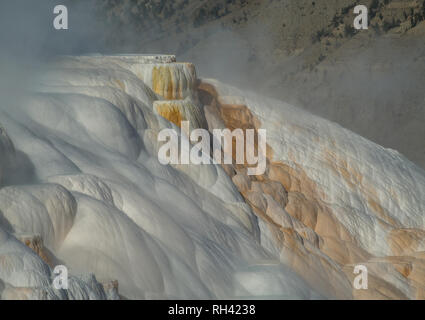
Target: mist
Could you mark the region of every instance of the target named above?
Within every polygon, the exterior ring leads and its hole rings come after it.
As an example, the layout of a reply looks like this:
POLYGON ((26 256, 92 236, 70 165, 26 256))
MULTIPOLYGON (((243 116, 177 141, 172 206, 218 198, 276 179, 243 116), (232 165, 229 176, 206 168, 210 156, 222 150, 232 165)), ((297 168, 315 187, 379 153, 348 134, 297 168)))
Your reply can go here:
MULTIPOLYGON (((425 94, 423 88, 425 62, 423 58, 425 52, 424 33, 416 32, 386 34, 376 31, 372 28, 351 38, 337 40, 338 46, 328 52, 326 42, 313 44, 310 39, 321 26, 326 24, 326 17, 317 17, 317 27, 304 19, 294 22, 293 29, 285 33, 271 22, 261 23, 254 15, 241 26, 224 25, 221 19, 208 22, 197 28, 191 27, 191 18, 185 21, 182 33, 175 32, 176 25, 170 26, 153 41, 146 43, 138 47, 147 50, 154 48, 165 53, 177 54, 178 60, 191 62, 196 65, 200 78, 215 78, 243 89, 282 100, 339 124, 385 147, 397 150, 419 166, 425 169, 425 94), (282 38, 287 42, 297 38, 299 43, 294 43, 292 52, 282 48, 282 38), (296 27, 307 29, 302 37, 296 27)), ((283 46, 292 47, 292 42, 283 46)))
MULTIPOLYGON (((335 122, 383 146, 400 151, 415 163, 425 167, 424 111, 425 97, 422 90, 424 61, 421 57, 425 46, 422 40, 392 39, 382 36, 374 36, 366 46, 361 45, 343 46, 328 56, 311 70, 305 68, 309 54, 295 55, 281 50, 279 43, 283 35, 288 39, 297 38, 297 20, 287 34, 281 34, 273 23, 262 23, 254 18, 249 19, 242 27, 232 28, 218 20, 210 21, 197 28, 192 27, 193 16, 177 23, 173 20, 180 12, 176 9, 163 29, 161 18, 150 17, 149 23, 143 24, 147 17, 133 13, 135 7, 144 5, 127 1, 115 5, 118 9, 116 18, 111 17, 106 7, 112 1, 53 1, 7 0, 0 3, 0 65, 1 69, 0 80, 1 109, 18 99, 23 91, 29 88, 35 77, 56 55, 98 53, 151 53, 176 54, 178 60, 195 63, 200 78, 215 78, 238 87, 288 102, 335 122), (53 25, 53 7, 58 4, 67 5, 69 15, 69 30, 54 30, 53 25)), ((198 2, 194 7, 201 7, 204 2, 198 2)), ((310 41, 308 31, 305 37, 310 41)))
MULTIPOLYGON (((21 111, 20 107, 33 91, 33 87, 37 82, 37 78, 48 68, 48 64, 58 55, 77 54, 95 51, 103 51, 105 47, 104 42, 105 35, 101 27, 102 23, 96 19, 94 11, 94 2, 86 1, 63 1, 41 0, 37 1, 25 0, 4 0, 0 4, 0 126, 6 129, 7 133, 10 126, 17 127, 26 121, 26 114, 21 111), (53 10, 57 4, 67 5, 69 12, 69 30, 56 30, 53 26, 54 15, 53 10)), ((4 185, 32 183, 36 182, 33 165, 27 155, 15 146, 15 152, 3 179, 4 185)))
MULTIPOLYGON (((238 17, 215 11, 198 25, 198 9, 207 3, 232 3, 233 9, 252 1, 73 0, 7 1, 0 3, 0 232, 35 235, 54 259, 44 256, 42 244, 36 255, 0 234, 2 257, 8 270, 0 274, 0 299, 7 285, 21 293, 48 289, 50 270, 43 262, 70 266, 70 275, 90 273, 105 290, 113 284, 114 298, 132 299, 220 299, 227 298, 340 299, 363 298, 362 292, 350 286, 355 263, 365 263, 374 277, 366 296, 376 297, 415 298, 425 284, 402 276, 394 264, 409 264, 411 271, 423 267, 413 254, 424 245, 425 172, 395 152, 385 150, 380 145, 398 150, 419 164, 425 148, 423 70, 425 52, 423 44, 411 38, 401 42, 383 36, 346 38, 335 50, 326 52, 326 41, 311 43, 316 21, 301 32, 305 12, 289 12, 290 19, 300 20, 287 30, 279 11, 273 18, 266 11, 263 22, 254 15, 242 14, 242 24, 231 22, 238 17), (221 128, 258 128, 258 119, 268 131, 269 144, 259 149, 272 151, 266 169, 260 177, 249 177, 249 166, 161 166, 156 149, 159 131, 183 124, 184 117, 198 121, 196 127, 221 128), (55 60, 60 55, 111 54, 176 54, 178 61, 195 63, 199 78, 217 78, 200 86, 191 65, 148 58, 108 57, 71 57, 55 60), (68 6, 69 30, 55 30, 53 8, 59 4, 68 6), (334 124, 298 109, 305 109, 336 122, 380 144, 379 146, 334 124), (222 101, 207 85, 232 98, 222 101), (182 19, 177 2, 193 16, 182 19), (41 268, 46 269, 45 281, 35 282, 35 275, 43 275, 41 268)), ((309 5, 307 12, 315 11, 320 2, 289 0, 266 3, 309 5)), ((69 297, 75 292, 95 291, 72 285, 69 297)), ((55 291, 48 290, 45 297, 55 297, 55 291)))

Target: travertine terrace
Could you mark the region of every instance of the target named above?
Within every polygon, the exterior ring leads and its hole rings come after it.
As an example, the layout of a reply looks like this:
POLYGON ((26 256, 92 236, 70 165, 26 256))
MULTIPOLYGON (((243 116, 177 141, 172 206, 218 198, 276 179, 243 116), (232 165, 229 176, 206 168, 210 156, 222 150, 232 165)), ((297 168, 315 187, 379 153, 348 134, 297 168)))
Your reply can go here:
POLYGON ((252 298, 425 299, 425 172, 395 151, 381 147, 329 121, 319 118, 288 104, 240 90, 212 79, 198 79, 194 64, 177 62, 174 56, 164 55, 60 56, 34 84, 35 92, 23 98, 15 109, 0 113, 0 297, 6 299, 82 299, 128 298, 133 299, 186 298, 201 299, 252 298), (157 133, 164 128, 179 128, 179 122, 189 120, 193 128, 267 129, 267 172, 261 176, 247 176, 245 165, 185 165, 163 166, 157 160, 157 133), (71 288, 67 291, 51 288, 52 268, 59 263, 68 266, 71 276, 71 288), (356 264, 366 265, 369 271, 369 290, 353 289, 353 269, 356 264))

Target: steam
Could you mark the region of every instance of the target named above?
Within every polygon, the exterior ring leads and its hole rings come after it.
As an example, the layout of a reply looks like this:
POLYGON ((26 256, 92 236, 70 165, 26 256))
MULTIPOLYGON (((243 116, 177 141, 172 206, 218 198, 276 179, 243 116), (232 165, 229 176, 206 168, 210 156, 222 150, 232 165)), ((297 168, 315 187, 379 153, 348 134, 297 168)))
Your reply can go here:
MULTIPOLYGON (((286 101, 336 122, 386 147, 397 149, 415 162, 425 167, 425 128, 422 124, 425 120, 425 94, 420 85, 425 81, 423 72, 425 48, 424 41, 406 40, 407 36, 402 36, 403 40, 395 40, 384 38, 373 38, 366 48, 342 49, 343 57, 329 57, 314 70, 299 72, 304 59, 276 52, 280 50, 276 41, 279 37, 275 24, 263 25, 252 18, 236 31, 221 25, 220 20, 210 22, 198 28, 192 28, 193 16, 181 22, 182 32, 176 32, 176 24, 171 19, 163 31, 154 23, 147 29, 142 30, 136 22, 128 18, 132 3, 125 1, 116 4, 124 14, 120 19, 107 19, 104 8, 106 2, 94 0, 87 1, 79 0, 2 0, 0 6, 0 109, 10 111, 43 68, 54 56, 62 54, 109 53, 164 53, 177 54, 179 60, 195 63, 200 76, 216 78, 242 88, 286 101), (69 10, 69 30, 54 30, 53 25, 53 7, 58 4, 66 5, 69 10), (332 65, 335 60, 338 64, 332 65)), ((295 27, 288 32, 296 33, 295 27)))
POLYGON ((199 29, 192 29, 176 40, 174 36, 162 39, 162 43, 169 43, 169 49, 177 47, 177 42, 187 38, 195 44, 178 55, 179 60, 194 62, 201 77, 212 77, 239 87, 288 102, 335 122, 385 147, 399 151, 416 164, 425 168, 425 92, 422 85, 425 81, 424 68, 425 43, 421 35, 404 34, 393 36, 375 34, 372 28, 347 41, 350 45, 334 51, 313 69, 302 69, 309 52, 298 56, 279 51, 279 44, 274 42, 279 36, 277 29, 250 20, 236 31, 223 27, 217 23, 211 23, 199 29))
POLYGON ((39 1, 21 0, 8 0, 0 2, 0 66, 1 70, 0 75, 0 108, 5 109, 16 101, 29 86, 40 67, 56 54, 69 53, 77 50, 79 41, 78 36, 65 31, 58 31, 53 28, 53 9, 58 1, 46 0, 39 1))
MULTIPOLYGON (((11 127, 15 127, 25 120, 25 115, 20 108, 26 98, 32 91, 32 85, 36 82, 39 75, 44 72, 46 66, 55 56, 63 54, 79 54, 88 51, 102 51, 104 47, 104 34, 99 26, 101 25, 94 14, 94 2, 86 1, 65 1, 41 0, 34 1, 30 0, 2 0, 0 4, 0 125, 8 132, 11 127), (71 30, 55 30, 53 26, 53 8, 59 4, 66 5, 70 10, 69 21, 70 19, 71 30)), ((33 170, 33 166, 27 155, 16 147, 14 158, 10 162, 3 181, 4 184, 32 183, 36 180, 33 170)), ((0 155, 0 157, 6 157, 10 155, 0 155)))

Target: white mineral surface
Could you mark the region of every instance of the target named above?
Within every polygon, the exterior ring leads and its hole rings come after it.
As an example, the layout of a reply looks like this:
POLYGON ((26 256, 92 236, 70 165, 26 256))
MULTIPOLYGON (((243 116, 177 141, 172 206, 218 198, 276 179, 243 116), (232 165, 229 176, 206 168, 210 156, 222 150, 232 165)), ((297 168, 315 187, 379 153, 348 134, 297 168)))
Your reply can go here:
POLYGON ((425 172, 395 151, 383 148, 341 127, 285 103, 242 91, 214 80, 203 80, 204 84, 214 85, 221 105, 244 105, 267 131, 267 143, 274 150, 269 160, 277 165, 268 168, 266 181, 248 181, 244 173, 230 174, 220 165, 161 165, 158 160, 157 133, 164 128, 177 128, 173 122, 175 115, 196 121, 195 127, 207 126, 205 119, 206 108, 198 97, 198 81, 193 64, 175 62, 174 56, 91 55, 78 57, 60 57, 34 84, 35 92, 23 98, 14 108, 0 109, 0 298, 7 299, 112 299, 119 297, 110 282, 117 280, 119 296, 130 299, 190 299, 269 298, 286 299, 346 298, 425 298, 425 172), (70 268, 69 290, 57 290, 52 287, 53 269, 58 264, 70 268), (369 268, 369 290, 365 292, 353 289, 353 269, 359 263, 369 268))

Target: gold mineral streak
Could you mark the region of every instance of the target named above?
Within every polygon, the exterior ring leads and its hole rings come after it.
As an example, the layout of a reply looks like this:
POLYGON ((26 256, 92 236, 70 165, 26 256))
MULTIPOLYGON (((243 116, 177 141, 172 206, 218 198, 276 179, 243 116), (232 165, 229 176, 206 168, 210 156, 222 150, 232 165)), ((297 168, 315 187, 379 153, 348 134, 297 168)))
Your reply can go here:
MULTIPOLYGON (((362 248, 346 228, 339 222, 331 208, 325 203, 326 193, 306 174, 301 165, 297 164, 289 153, 288 158, 292 161, 291 165, 273 159, 273 149, 268 145, 267 154, 267 170, 263 176, 247 176, 246 165, 225 166, 225 170, 256 215, 265 221, 274 237, 275 243, 285 255, 285 260, 297 273, 305 278, 313 287, 324 288, 333 293, 335 298, 374 299, 407 299, 406 295, 376 274, 369 274, 369 290, 355 290, 352 286, 354 277, 353 270, 356 264, 370 265, 374 263, 374 256, 362 248), (279 217, 283 214, 275 210, 285 209, 292 219, 292 226, 283 225, 279 217), (271 206, 269 201, 274 201, 277 206, 271 206), (269 196, 274 200, 267 200, 265 196, 269 196), (316 270, 311 269, 314 264, 316 270)), ((241 128, 246 129, 250 128, 259 129, 261 125, 260 121, 254 116, 246 105, 236 105, 222 104, 216 90, 213 85, 201 82, 197 88, 201 102, 219 117, 229 129, 241 128)), ((402 257, 402 262, 396 257, 389 256, 380 261, 394 268, 403 276, 412 280, 411 284, 418 298, 425 296, 425 257, 402 257), (412 271, 416 269, 417 272, 413 278, 412 271)), ((395 229, 390 234, 389 240, 393 253, 413 252, 420 242, 425 244, 425 232, 420 230, 403 230, 395 229)), ((341 177, 352 188, 356 188, 363 183, 363 177, 356 169, 348 166, 347 162, 329 150, 324 155, 329 167, 341 177)), ((368 196, 368 205, 381 221, 393 228, 402 226, 399 222, 391 218, 380 203, 375 190, 370 186, 363 186, 368 196)))

